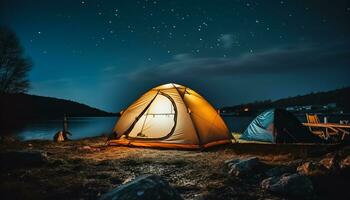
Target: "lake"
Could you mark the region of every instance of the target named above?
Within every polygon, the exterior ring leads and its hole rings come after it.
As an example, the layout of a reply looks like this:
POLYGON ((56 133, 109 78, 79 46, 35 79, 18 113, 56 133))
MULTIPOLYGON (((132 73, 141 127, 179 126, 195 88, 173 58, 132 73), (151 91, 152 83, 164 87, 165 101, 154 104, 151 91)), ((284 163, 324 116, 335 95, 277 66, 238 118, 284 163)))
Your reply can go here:
MULTIPOLYGON (((118 117, 77 117, 75 118, 69 118, 68 129, 73 135, 69 137, 74 140, 88 137, 99 136, 105 134, 110 134, 118 117)), ((48 140, 52 140, 55 133, 62 129, 62 120, 50 120, 46 121, 33 122, 28 124, 22 129, 18 130, 14 133, 18 139, 23 140, 43 139, 48 140)), ((253 119, 255 117, 246 117, 228 116, 224 116, 223 118, 231 132, 243 132, 245 129, 253 119)), ((337 116, 332 116, 327 120, 330 122, 338 122, 341 117, 337 116)), ((304 122, 306 117, 300 116, 300 120, 304 122)), ((319 120, 323 121, 323 117, 321 115, 319 120)), ((348 116, 342 119, 349 119, 348 116)))

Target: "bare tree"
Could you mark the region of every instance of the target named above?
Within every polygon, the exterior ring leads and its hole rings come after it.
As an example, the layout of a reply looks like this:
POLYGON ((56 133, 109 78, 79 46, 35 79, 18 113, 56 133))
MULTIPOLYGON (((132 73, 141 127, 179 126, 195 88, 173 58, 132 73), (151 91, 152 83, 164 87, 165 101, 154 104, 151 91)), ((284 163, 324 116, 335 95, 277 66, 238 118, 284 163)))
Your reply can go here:
POLYGON ((28 78, 28 73, 32 67, 32 63, 30 59, 25 56, 22 48, 16 35, 13 31, 6 27, 0 27, 0 93, 22 93, 28 90, 30 86, 28 78))

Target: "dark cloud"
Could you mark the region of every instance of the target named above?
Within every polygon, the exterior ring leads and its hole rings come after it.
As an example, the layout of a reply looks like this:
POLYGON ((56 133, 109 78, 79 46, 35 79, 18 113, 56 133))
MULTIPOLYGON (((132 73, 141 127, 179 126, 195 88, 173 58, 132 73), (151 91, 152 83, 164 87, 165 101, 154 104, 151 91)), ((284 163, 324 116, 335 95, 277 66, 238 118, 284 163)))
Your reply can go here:
POLYGON ((328 45, 309 45, 287 46, 269 49, 260 52, 243 54, 232 58, 195 58, 188 56, 179 56, 184 59, 174 59, 173 61, 157 66, 144 68, 131 74, 129 78, 136 79, 142 79, 144 80, 157 78, 172 79, 179 76, 183 78, 191 78, 200 76, 211 77, 228 77, 269 74, 300 73, 309 73, 310 71, 329 70, 341 70, 347 73, 350 71, 350 50, 347 43, 339 43, 328 45))

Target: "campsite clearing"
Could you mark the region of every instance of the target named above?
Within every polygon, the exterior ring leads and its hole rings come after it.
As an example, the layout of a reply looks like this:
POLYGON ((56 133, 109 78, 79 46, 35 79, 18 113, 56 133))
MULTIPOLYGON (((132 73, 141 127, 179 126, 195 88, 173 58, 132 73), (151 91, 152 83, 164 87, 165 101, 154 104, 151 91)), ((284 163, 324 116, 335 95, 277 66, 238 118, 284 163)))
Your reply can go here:
MULTIPOLYGON (((267 176, 260 172, 253 173, 247 177, 234 177, 227 174, 224 162, 234 158, 244 158, 252 156, 257 157, 270 168, 282 166, 288 166, 296 169, 301 164, 308 161, 320 161, 325 155, 310 157, 300 157, 292 153, 272 154, 260 154, 256 148, 257 154, 239 153, 229 146, 222 146, 204 151, 191 151, 120 147, 112 146, 105 146, 106 137, 98 137, 83 140, 58 143, 47 141, 36 141, 1 143, 0 148, 1 152, 13 150, 29 150, 47 152, 47 161, 42 166, 29 168, 23 166, 19 166, 8 169, 2 169, 0 191, 4 195, 20 199, 77 199, 95 199, 109 190, 131 180, 142 174, 156 174, 163 177, 186 199, 261 199, 265 198, 274 199, 283 199, 283 197, 265 192, 260 186, 260 182, 267 176)), ((341 187, 349 184, 342 173, 329 177, 316 177, 315 182, 316 195, 325 199, 335 195, 350 196, 349 191, 341 187)), ((338 153, 342 159, 350 155, 350 147, 343 147, 338 153)))

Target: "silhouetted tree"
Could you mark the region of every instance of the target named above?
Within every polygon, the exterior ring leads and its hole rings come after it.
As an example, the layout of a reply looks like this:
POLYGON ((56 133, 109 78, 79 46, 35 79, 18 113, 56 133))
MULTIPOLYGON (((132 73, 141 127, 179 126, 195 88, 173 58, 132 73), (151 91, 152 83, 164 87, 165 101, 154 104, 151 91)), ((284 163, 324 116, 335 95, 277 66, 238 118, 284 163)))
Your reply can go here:
POLYGON ((29 72, 32 66, 32 62, 29 58, 25 57, 23 50, 16 35, 13 31, 6 27, 0 27, 0 93, 21 93, 26 92, 29 88, 28 72, 29 72))

